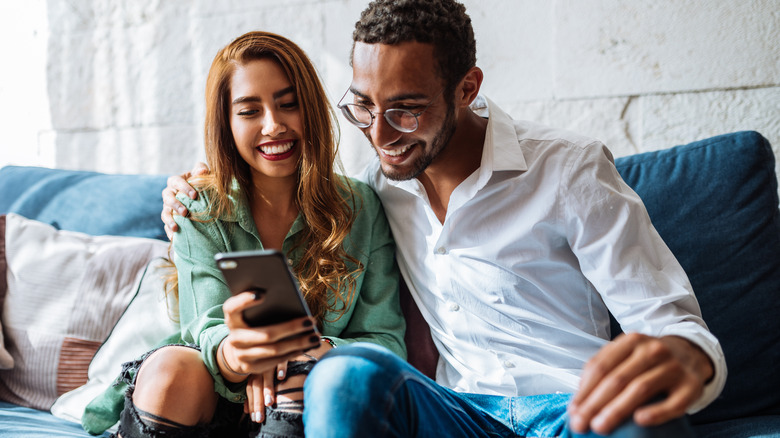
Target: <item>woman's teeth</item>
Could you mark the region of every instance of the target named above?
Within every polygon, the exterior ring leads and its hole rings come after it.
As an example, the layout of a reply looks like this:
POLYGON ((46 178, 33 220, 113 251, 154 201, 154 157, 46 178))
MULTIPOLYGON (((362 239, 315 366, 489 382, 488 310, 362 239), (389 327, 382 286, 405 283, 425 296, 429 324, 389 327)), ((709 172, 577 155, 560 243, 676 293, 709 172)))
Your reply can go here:
POLYGON ((393 149, 383 149, 383 153, 384 153, 389 156, 393 156, 393 157, 402 155, 403 154, 407 151, 408 151, 411 146, 404 146, 404 147, 393 149))
POLYGON ((257 147, 261 150, 262 154, 263 153, 267 155, 275 155, 284 153, 290 150, 295 142, 290 141, 289 142, 278 144, 257 147))

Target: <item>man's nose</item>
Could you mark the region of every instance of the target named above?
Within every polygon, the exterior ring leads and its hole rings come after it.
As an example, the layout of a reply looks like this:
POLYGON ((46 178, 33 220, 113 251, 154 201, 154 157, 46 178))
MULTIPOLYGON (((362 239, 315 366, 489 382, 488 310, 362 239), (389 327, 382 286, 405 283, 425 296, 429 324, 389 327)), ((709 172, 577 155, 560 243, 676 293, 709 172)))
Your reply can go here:
POLYGON ((383 114, 377 114, 371 126, 367 130, 367 135, 373 146, 381 147, 389 145, 397 141, 403 134, 403 133, 394 128, 388 123, 383 114))

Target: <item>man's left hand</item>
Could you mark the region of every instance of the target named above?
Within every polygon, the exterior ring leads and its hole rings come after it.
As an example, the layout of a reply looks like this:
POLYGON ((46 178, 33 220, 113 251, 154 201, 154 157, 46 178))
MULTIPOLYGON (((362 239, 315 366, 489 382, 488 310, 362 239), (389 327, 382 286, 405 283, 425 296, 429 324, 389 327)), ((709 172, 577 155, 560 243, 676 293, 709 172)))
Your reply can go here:
POLYGON ((701 396, 705 384, 713 375, 713 366, 708 356, 696 345, 681 337, 669 336, 659 338, 634 333, 620 336, 602 348, 584 367, 579 390, 575 395, 568 409, 572 431, 585 434, 589 429, 597 433, 607 435, 631 415, 636 424, 644 427, 662 424, 685 414, 687 408, 701 396), (656 398, 660 400, 647 403, 656 398))

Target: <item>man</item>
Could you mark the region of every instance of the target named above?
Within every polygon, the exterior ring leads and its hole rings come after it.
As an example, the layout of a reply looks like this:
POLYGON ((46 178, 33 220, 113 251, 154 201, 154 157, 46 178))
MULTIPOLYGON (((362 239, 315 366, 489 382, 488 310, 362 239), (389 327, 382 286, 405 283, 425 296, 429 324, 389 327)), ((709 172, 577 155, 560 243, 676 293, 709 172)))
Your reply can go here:
MULTIPOLYGON (((339 105, 346 118, 365 133, 378 157, 363 176, 382 199, 398 247, 397 256, 405 281, 428 324, 440 355, 435 384, 388 352, 365 345, 342 346, 323 358, 306 381, 306 436, 554 436, 588 432, 658 436, 686 436, 690 427, 679 417, 707 406, 721 392, 727 372, 719 343, 707 330, 686 275, 652 226, 640 199, 619 177, 609 152, 600 142, 510 118, 491 102, 478 95, 484 74, 476 65, 476 45, 466 8, 453 0, 378 0, 367 6, 355 28, 352 53, 353 81, 339 105), (628 334, 609 342, 610 311, 628 334)), ((164 193, 168 207, 179 208, 171 194, 185 185, 174 177, 164 193)), ((173 222, 164 210, 164 222, 173 222)))

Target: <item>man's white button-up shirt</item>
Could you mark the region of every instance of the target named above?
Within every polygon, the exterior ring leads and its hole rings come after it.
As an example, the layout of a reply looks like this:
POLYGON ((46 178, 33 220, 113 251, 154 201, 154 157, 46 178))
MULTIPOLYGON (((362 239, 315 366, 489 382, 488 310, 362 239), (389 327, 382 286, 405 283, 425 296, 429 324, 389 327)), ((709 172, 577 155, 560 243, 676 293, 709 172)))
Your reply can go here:
POLYGON ((715 377, 689 412, 700 410, 720 394, 726 377, 726 366, 719 343, 706 328, 686 274, 653 227, 642 202, 617 173, 610 152, 600 142, 527 122, 514 121, 486 98, 478 98, 471 109, 489 119, 480 167, 456 188, 451 196, 443 225, 430 207, 424 188, 418 180, 391 181, 382 176, 377 159, 369 165, 363 178, 376 190, 383 202, 396 241, 400 268, 416 302, 429 325, 440 355, 436 382, 459 391, 512 396, 576 391, 584 363, 609 341, 609 314, 610 310, 626 332, 638 332, 653 336, 677 335, 691 340, 705 351, 715 364, 715 377))

